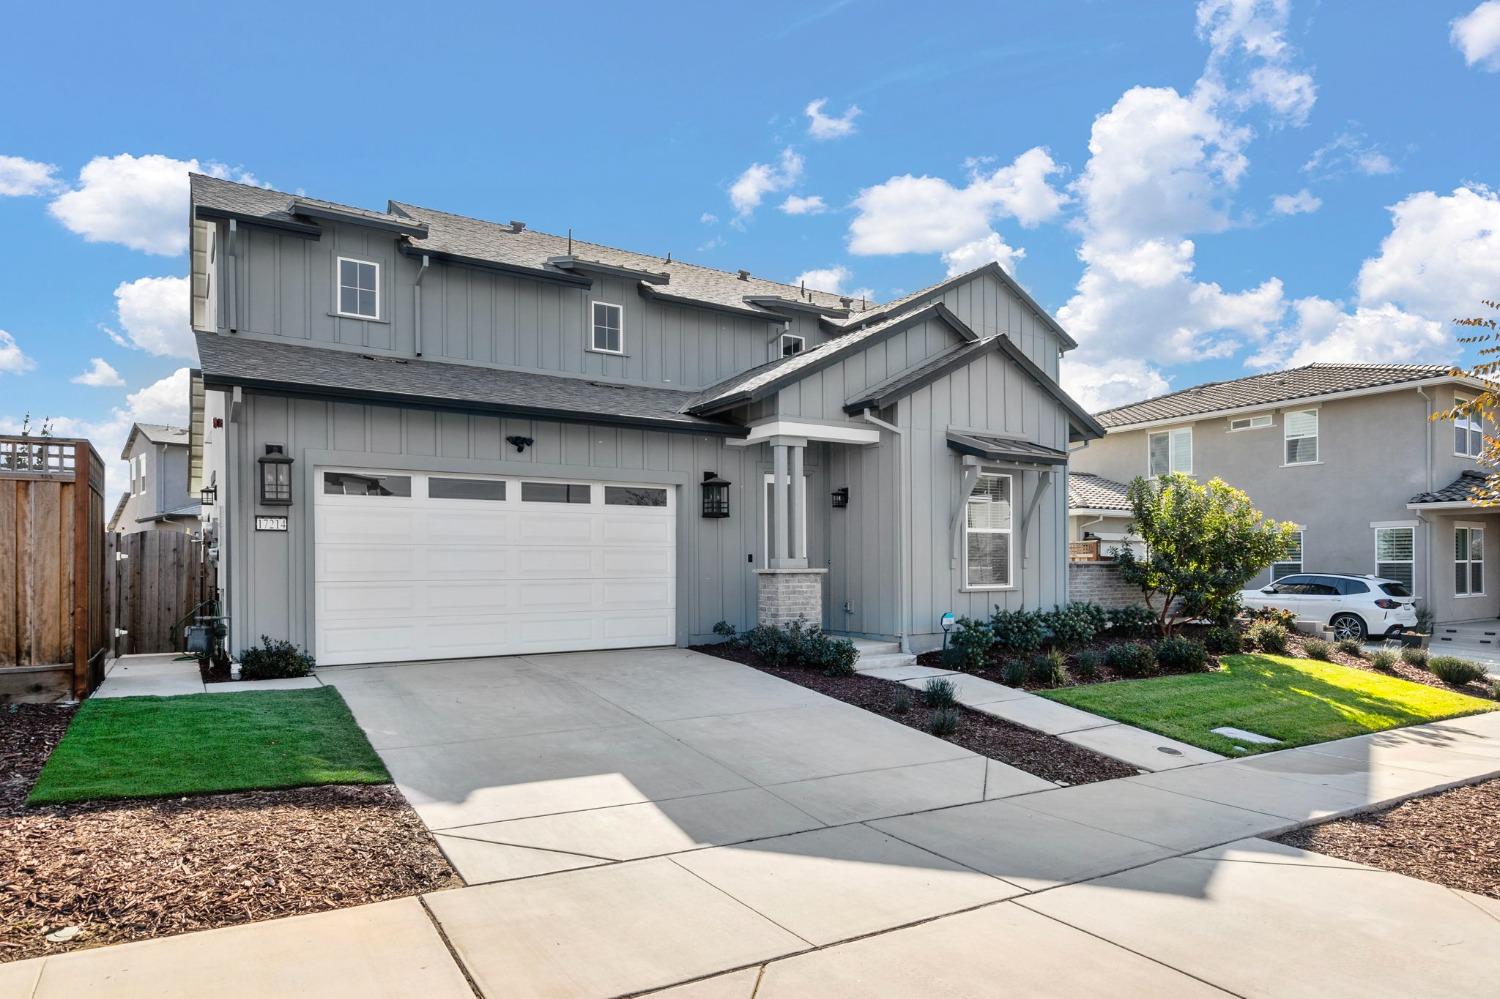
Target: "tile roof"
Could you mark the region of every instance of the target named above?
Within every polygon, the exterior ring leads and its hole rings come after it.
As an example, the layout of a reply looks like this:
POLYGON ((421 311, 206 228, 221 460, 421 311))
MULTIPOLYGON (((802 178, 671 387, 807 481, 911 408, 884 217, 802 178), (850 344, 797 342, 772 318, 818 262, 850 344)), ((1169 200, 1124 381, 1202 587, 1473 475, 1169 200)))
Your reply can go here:
POLYGON ((1436 491, 1421 493, 1412 497, 1408 502, 1412 504, 1475 502, 1484 498, 1487 492, 1486 487, 1489 477, 1487 473, 1475 470, 1464 470, 1458 478, 1436 491))
POLYGON ((1126 485, 1091 473, 1075 473, 1068 475, 1068 506, 1070 510, 1079 509, 1120 511, 1129 513, 1132 509, 1128 499, 1126 485))
POLYGON ((242 385, 361 400, 412 403, 552 419, 699 431, 742 436, 743 427, 684 413, 682 409, 695 393, 680 390, 602 382, 579 377, 558 376, 466 364, 372 356, 349 350, 296 345, 268 339, 198 333, 197 343, 205 385, 242 385))
POLYGON ((1109 428, 1202 415, 1215 412, 1288 402, 1300 399, 1442 377, 1451 373, 1452 367, 1442 364, 1314 363, 1285 371, 1269 372, 1229 381, 1208 383, 1094 414, 1100 424, 1109 428))

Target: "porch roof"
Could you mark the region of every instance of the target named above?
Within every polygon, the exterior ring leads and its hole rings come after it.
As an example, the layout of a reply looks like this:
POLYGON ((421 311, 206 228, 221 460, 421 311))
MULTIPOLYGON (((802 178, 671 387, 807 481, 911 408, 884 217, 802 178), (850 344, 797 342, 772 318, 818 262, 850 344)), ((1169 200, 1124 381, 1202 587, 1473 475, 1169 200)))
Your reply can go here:
POLYGON ((1491 493, 1487 485, 1489 477, 1487 473, 1472 469, 1463 471, 1458 478, 1438 490, 1416 494, 1407 503, 1408 509, 1465 509, 1480 506, 1491 493))
POLYGON ((947 434, 948 446, 956 452, 993 461, 1028 464, 1065 465, 1068 457, 1066 452, 1021 439, 988 434, 950 430, 947 434))

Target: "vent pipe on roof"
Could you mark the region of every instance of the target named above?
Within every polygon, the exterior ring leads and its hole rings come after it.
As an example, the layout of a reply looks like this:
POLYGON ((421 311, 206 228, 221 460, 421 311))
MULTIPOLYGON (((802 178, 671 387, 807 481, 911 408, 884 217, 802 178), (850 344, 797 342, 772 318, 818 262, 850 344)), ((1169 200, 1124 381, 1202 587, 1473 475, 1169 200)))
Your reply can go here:
POLYGON ((573 244, 572 235, 573 231, 571 225, 568 229, 567 238, 567 255, 572 256, 573 251, 572 242, 573 244))
POLYGON ((525 230, 526 226, 525 222, 517 220, 510 220, 509 224, 511 233, 519 233, 525 230))
POLYGON ((748 281, 751 273, 745 269, 738 269, 738 279, 742 281, 748 281))

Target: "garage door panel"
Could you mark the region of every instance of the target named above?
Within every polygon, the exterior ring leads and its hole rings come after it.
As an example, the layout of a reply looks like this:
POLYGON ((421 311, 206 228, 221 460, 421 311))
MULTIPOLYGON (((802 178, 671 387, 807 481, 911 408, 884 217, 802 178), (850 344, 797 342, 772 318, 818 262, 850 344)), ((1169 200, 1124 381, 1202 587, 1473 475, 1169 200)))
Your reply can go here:
POLYGON ((529 579, 590 577, 595 574, 596 550, 588 547, 576 548, 544 548, 520 550, 516 552, 517 575, 529 579))
MULTIPOLYGON (((409 650, 415 647, 415 629, 413 625, 396 623, 373 628, 367 624, 353 625, 332 624, 320 627, 320 646, 317 660, 325 665, 383 661, 387 650, 409 650)), ((414 655, 402 655, 405 659, 418 658, 414 655)))
POLYGON ((659 639, 672 633, 674 625, 673 615, 662 613, 650 614, 632 613, 619 615, 610 615, 601 619, 602 631, 601 638, 607 645, 659 639))
POLYGON ((427 540, 434 543, 453 543, 506 544, 515 542, 515 515, 501 507, 491 511, 477 513, 470 509, 458 510, 432 510, 422 515, 427 540))
POLYGON ((416 574, 418 565, 417 550, 407 547, 372 545, 340 544, 318 546, 315 569, 316 578, 321 581, 388 579, 407 579, 416 574))
POLYGON ((638 519, 611 517, 605 517, 602 526, 602 542, 607 545, 629 545, 633 544, 657 546, 674 544, 675 525, 671 518, 653 517, 642 517, 638 519))
POLYGON ((491 545, 460 547, 428 547, 423 552, 427 575, 431 578, 507 578, 514 573, 515 553, 514 549, 491 545))
POLYGON ((521 517, 525 527, 515 542, 524 545, 570 545, 587 546, 597 543, 596 518, 586 513, 580 515, 570 510, 559 513, 533 513, 534 508, 551 505, 534 504, 523 505, 521 517))
MULTIPOLYGON (((364 542, 379 538, 398 539, 415 539, 419 537, 418 514, 409 508, 372 508, 367 505, 360 506, 320 507, 316 519, 317 536, 320 542, 364 542)), ((365 504, 378 504, 379 499, 361 498, 365 504)))
POLYGON ((675 560, 675 549, 603 549, 600 573, 608 577, 665 576, 672 574, 675 560))
POLYGON ((427 607, 432 614, 460 612, 483 615, 504 613, 505 609, 515 607, 525 589, 510 581, 473 580, 462 582, 431 582, 424 587, 427 595, 427 607))
POLYGON ((604 610, 634 610, 674 606, 675 583, 672 579, 652 580, 609 581, 596 584, 596 605, 604 610))
POLYGON ((319 597, 317 607, 320 615, 339 617, 365 617, 371 612, 403 613, 415 605, 418 599, 416 586, 408 581, 385 583, 330 583, 317 588, 319 597))

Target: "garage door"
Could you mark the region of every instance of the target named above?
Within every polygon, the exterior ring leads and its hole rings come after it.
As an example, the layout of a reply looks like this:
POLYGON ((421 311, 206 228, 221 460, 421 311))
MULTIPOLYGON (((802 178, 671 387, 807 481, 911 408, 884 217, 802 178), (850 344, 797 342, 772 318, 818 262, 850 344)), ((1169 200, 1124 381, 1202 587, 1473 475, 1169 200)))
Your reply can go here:
POLYGON ((315 508, 316 659, 326 665, 661 645, 675 642, 675 489, 659 486, 551 479, 319 468, 315 508))

